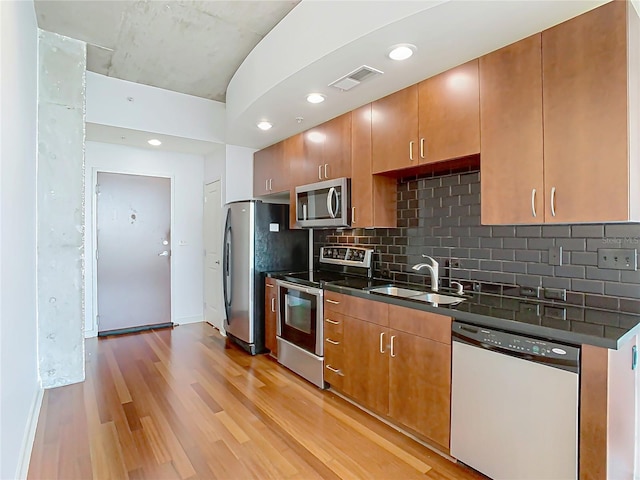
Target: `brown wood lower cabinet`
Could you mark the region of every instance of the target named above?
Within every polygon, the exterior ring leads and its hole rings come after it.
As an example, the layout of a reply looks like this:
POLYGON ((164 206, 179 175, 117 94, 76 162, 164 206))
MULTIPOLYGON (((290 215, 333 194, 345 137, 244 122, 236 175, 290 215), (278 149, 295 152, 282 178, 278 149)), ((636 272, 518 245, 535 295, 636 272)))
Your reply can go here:
MULTIPOLYGON (((333 387, 366 408, 394 422, 407 428, 440 446, 442 450, 449 451, 450 419, 451 351, 451 319, 448 317, 330 292, 325 292, 325 329, 328 321, 340 323, 342 338, 339 356, 333 348, 325 349, 325 364, 341 371, 337 378, 334 371, 324 378, 333 387), (340 358, 340 366, 336 367, 336 358, 340 358), (339 383, 332 383, 332 378, 339 383)), ((334 334, 325 330, 325 343, 334 334)))
POLYGON ((276 324, 277 320, 277 289, 275 279, 271 278, 265 278, 265 347, 270 350, 273 356, 277 356, 277 342, 276 338, 277 326, 276 324))

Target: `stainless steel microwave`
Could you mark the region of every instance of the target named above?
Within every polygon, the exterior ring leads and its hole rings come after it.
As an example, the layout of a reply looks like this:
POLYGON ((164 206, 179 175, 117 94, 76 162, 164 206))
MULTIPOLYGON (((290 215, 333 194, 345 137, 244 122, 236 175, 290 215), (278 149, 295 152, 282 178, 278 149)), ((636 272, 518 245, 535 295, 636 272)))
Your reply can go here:
POLYGON ((302 227, 320 228, 325 227, 351 227, 350 188, 350 178, 339 178, 297 187, 296 188, 296 211, 297 223, 302 227))

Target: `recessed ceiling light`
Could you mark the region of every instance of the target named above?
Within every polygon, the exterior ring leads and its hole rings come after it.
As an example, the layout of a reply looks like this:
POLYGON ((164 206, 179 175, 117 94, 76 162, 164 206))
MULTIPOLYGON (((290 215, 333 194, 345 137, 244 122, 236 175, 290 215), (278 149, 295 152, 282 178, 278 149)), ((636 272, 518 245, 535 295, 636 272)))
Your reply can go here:
POLYGON ((325 100, 325 96, 319 93, 309 93, 306 98, 309 103, 316 104, 321 103, 325 100))
POLYGON ((163 143, 160 140, 156 139, 152 139, 148 140, 148 143, 153 146, 159 146, 163 143))
POLYGON ((416 46, 411 44, 399 44, 391 47, 391 48, 388 54, 389 58, 400 61, 405 60, 411 57, 416 50, 416 46))
POLYGON ((273 125, 270 122, 266 121, 261 121, 257 123, 257 127, 265 131, 271 129, 273 125))

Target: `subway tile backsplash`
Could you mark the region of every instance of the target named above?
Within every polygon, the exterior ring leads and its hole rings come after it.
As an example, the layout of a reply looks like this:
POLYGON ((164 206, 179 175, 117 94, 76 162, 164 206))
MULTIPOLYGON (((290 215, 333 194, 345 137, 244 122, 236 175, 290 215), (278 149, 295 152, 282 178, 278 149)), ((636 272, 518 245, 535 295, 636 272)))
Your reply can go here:
POLYGON ((317 259, 320 246, 335 244, 372 246, 376 251, 374 268, 376 276, 385 276, 394 281, 428 285, 430 275, 411 271, 411 266, 422 261, 422 254, 430 255, 440 262, 442 281, 453 280, 479 284, 484 290, 514 292, 513 285, 564 289, 568 290, 567 303, 640 313, 640 271, 622 271, 597 268, 597 248, 640 248, 640 224, 612 224, 485 226, 480 224, 480 172, 476 170, 462 170, 436 176, 424 175, 400 179, 398 183, 398 228, 331 230, 314 230, 315 255, 317 259), (549 265, 549 247, 562 247, 562 265, 549 265))

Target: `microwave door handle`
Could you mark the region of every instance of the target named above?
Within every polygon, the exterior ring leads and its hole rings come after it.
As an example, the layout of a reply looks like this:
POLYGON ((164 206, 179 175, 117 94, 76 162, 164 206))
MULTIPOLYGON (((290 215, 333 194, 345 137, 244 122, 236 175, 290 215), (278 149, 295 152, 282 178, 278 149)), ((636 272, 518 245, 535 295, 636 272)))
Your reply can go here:
POLYGON ((337 196, 335 187, 331 187, 329 190, 327 197, 327 208, 329 215, 332 219, 336 219, 336 212, 334 212, 333 207, 333 200, 332 200, 334 196, 337 196))

